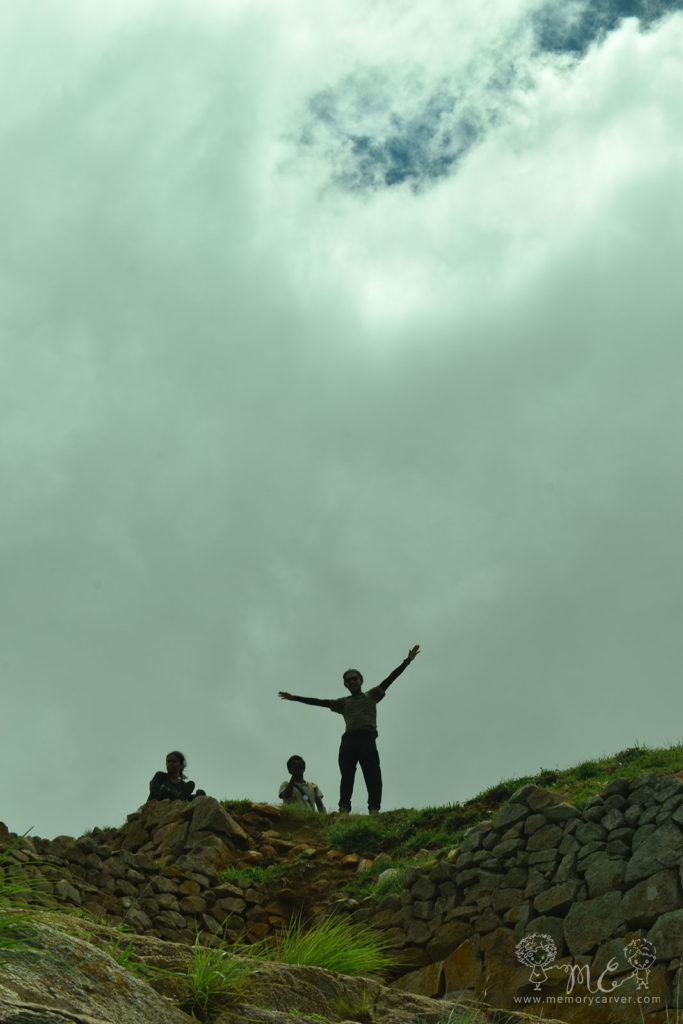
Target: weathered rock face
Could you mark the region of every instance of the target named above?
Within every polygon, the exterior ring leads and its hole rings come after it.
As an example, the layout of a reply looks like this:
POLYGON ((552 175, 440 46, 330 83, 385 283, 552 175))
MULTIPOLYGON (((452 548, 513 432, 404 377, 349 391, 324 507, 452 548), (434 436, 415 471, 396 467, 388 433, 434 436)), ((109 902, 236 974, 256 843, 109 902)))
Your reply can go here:
POLYGON ((148 984, 115 963, 113 959, 90 944, 63 932, 37 924, 35 931, 35 952, 5 951, 0 976, 0 1020, 5 1024, 140 1024, 188 1024, 188 1017, 152 989, 148 984))
POLYGON ((631 781, 616 778, 601 795, 588 801, 583 813, 549 793, 530 785, 520 788, 492 818, 469 831, 454 858, 427 871, 408 871, 393 934, 394 943, 418 968, 395 982, 400 987, 430 995, 468 992, 501 1007, 524 1007, 584 1024, 635 1021, 664 1022, 683 996, 676 997, 683 953, 683 782, 676 776, 659 777, 650 773, 631 781))
MULTIPOLYGON (((190 959, 187 947, 141 936, 134 939, 136 961, 163 970, 153 988, 148 982, 116 964, 105 948, 113 934, 104 927, 91 925, 73 918, 63 920, 64 927, 77 927, 89 942, 43 924, 36 927, 33 937, 34 951, 7 951, 0 974, 0 1019, 3 1024, 188 1024, 196 1019, 173 1004, 187 996, 187 984, 179 979, 190 959)), ((456 1005, 403 993, 366 978, 352 978, 315 967, 253 961, 238 995, 212 1007, 211 1018, 214 1024, 234 1024, 243 1020, 268 1024, 299 1024, 321 1020, 371 1019, 378 1024, 438 1024, 456 1005)))

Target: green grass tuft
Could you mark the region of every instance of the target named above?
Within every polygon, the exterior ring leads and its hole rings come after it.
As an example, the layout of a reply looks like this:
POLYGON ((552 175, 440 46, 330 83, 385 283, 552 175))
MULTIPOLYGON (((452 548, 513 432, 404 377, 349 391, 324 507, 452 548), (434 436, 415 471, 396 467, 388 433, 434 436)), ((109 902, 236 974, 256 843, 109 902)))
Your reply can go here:
POLYGON ((370 817, 352 815, 336 821, 325 829, 325 836, 330 845, 346 852, 362 852, 368 855, 391 847, 393 857, 400 859, 416 854, 420 850, 437 850, 453 846, 464 829, 477 820, 476 811, 454 803, 440 808, 428 807, 418 810, 404 808, 370 817))
POLYGON ((36 911, 27 903, 36 888, 36 880, 28 874, 25 865, 14 858, 14 851, 28 832, 15 838, 0 854, 0 949, 29 951, 35 949, 31 937, 30 919, 36 911))
POLYGON ((382 977, 397 964, 396 958, 389 950, 381 934, 366 927, 353 924, 346 919, 331 916, 317 925, 305 928, 299 917, 294 917, 270 952, 271 958, 283 963, 317 966, 351 976, 382 977))
POLYGON ((403 888, 403 880, 407 870, 420 864, 415 857, 392 859, 382 857, 367 870, 357 873, 346 887, 346 891, 359 898, 371 897, 372 899, 379 900, 392 893, 401 893, 403 888), (384 878, 378 878, 388 869, 393 869, 391 874, 384 878))
POLYGON ((220 801, 229 814, 231 811, 236 813, 249 811, 253 806, 253 801, 248 798, 240 798, 236 799, 225 799, 220 801))
POLYGON ((345 852, 354 852, 361 849, 365 852, 373 852, 382 849, 388 839, 392 838, 384 815, 368 816, 369 817, 352 815, 339 819, 325 829, 325 833, 328 844, 345 852))
POLYGON ((588 760, 578 765, 575 770, 576 779, 580 781, 584 781, 588 779, 596 777, 599 773, 600 769, 598 763, 593 760, 588 760))
POLYGON ((112 936, 110 940, 109 954, 116 963, 132 973, 145 978, 163 973, 136 959, 134 946, 135 940, 135 935, 124 945, 124 935, 121 930, 117 936, 112 936))
POLYGON ((241 868, 231 866, 219 873, 219 880, 228 882, 237 881, 246 881, 254 885, 269 884, 280 880, 287 871, 290 865, 283 863, 271 865, 267 867, 253 866, 249 865, 241 868))
POLYGON ((188 987, 188 997, 180 1002, 181 1007, 202 1021, 207 1021, 239 998, 245 980, 250 971, 250 967, 248 963, 235 954, 236 946, 230 946, 224 941, 214 949, 200 945, 198 935, 192 949, 193 960, 182 977, 188 987))
POLYGON ((335 1000, 334 1007, 337 1014, 343 1019, 355 1022, 355 1024, 370 1024, 374 1021, 376 1000, 370 999, 366 991, 364 990, 361 997, 352 1001, 340 996, 335 1000))

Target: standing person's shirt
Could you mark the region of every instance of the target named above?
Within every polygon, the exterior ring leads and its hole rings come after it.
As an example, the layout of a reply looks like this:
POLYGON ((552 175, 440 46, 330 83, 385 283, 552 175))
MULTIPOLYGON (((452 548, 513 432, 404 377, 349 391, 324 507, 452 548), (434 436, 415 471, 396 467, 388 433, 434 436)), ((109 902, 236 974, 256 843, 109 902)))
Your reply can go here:
MULTIPOLYGON (((316 789, 321 800, 323 796, 316 784, 303 781, 303 782, 294 782, 292 795, 285 802, 305 807, 311 811, 316 812, 316 789)), ((279 789, 279 796, 283 800, 283 793, 290 784, 290 780, 285 780, 281 785, 279 789)))
POLYGON ((361 691, 357 694, 335 699, 323 699, 294 696, 290 698, 301 703, 313 706, 324 707, 343 715, 346 725, 345 733, 369 730, 377 737, 376 718, 376 705, 383 699, 388 688, 408 666, 410 659, 406 658, 383 682, 367 691, 361 691))
POLYGON ((385 692, 381 685, 356 694, 330 701, 329 709, 344 716, 346 727, 345 732, 370 731, 377 737, 376 719, 377 715, 377 704, 385 697, 385 692))

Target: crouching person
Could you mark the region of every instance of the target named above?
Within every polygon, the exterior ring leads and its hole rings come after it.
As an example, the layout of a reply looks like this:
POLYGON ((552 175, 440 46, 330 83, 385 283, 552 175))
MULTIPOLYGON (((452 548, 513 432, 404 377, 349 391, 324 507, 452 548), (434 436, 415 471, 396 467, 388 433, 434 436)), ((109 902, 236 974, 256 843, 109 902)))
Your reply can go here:
POLYGON ((290 778, 282 783, 279 790, 279 796, 285 803, 304 807, 313 812, 327 813, 323 802, 323 795, 317 785, 305 780, 304 775, 306 765, 302 757, 294 755, 287 760, 287 769, 290 773, 290 778))
POLYGON ((149 793, 148 800, 155 801, 167 799, 176 800, 190 800, 198 796, 206 795, 204 790, 198 790, 194 794, 195 785, 193 781, 185 779, 186 758, 181 752, 176 750, 169 753, 166 757, 166 772, 157 771, 149 784, 149 793))

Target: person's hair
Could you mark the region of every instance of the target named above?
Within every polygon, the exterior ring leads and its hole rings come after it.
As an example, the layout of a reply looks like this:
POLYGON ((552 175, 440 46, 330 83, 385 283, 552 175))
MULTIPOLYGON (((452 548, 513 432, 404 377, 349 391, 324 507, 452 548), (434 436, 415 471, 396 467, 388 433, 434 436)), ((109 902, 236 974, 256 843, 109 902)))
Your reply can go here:
POLYGON ((293 761, 298 760, 302 762, 305 769, 305 760, 299 755, 292 755, 286 762, 287 769, 291 772, 291 768, 290 766, 293 761))
POLYGON ((185 757, 183 753, 177 750, 169 752, 166 756, 167 758, 172 756, 177 758, 179 760, 180 764, 179 778, 184 779, 184 774, 187 762, 185 757))
POLYGON ((343 680, 346 684, 346 678, 348 674, 354 673, 358 675, 361 681, 363 681, 363 677, 362 673, 358 670, 353 668, 348 668, 343 674, 343 680))

